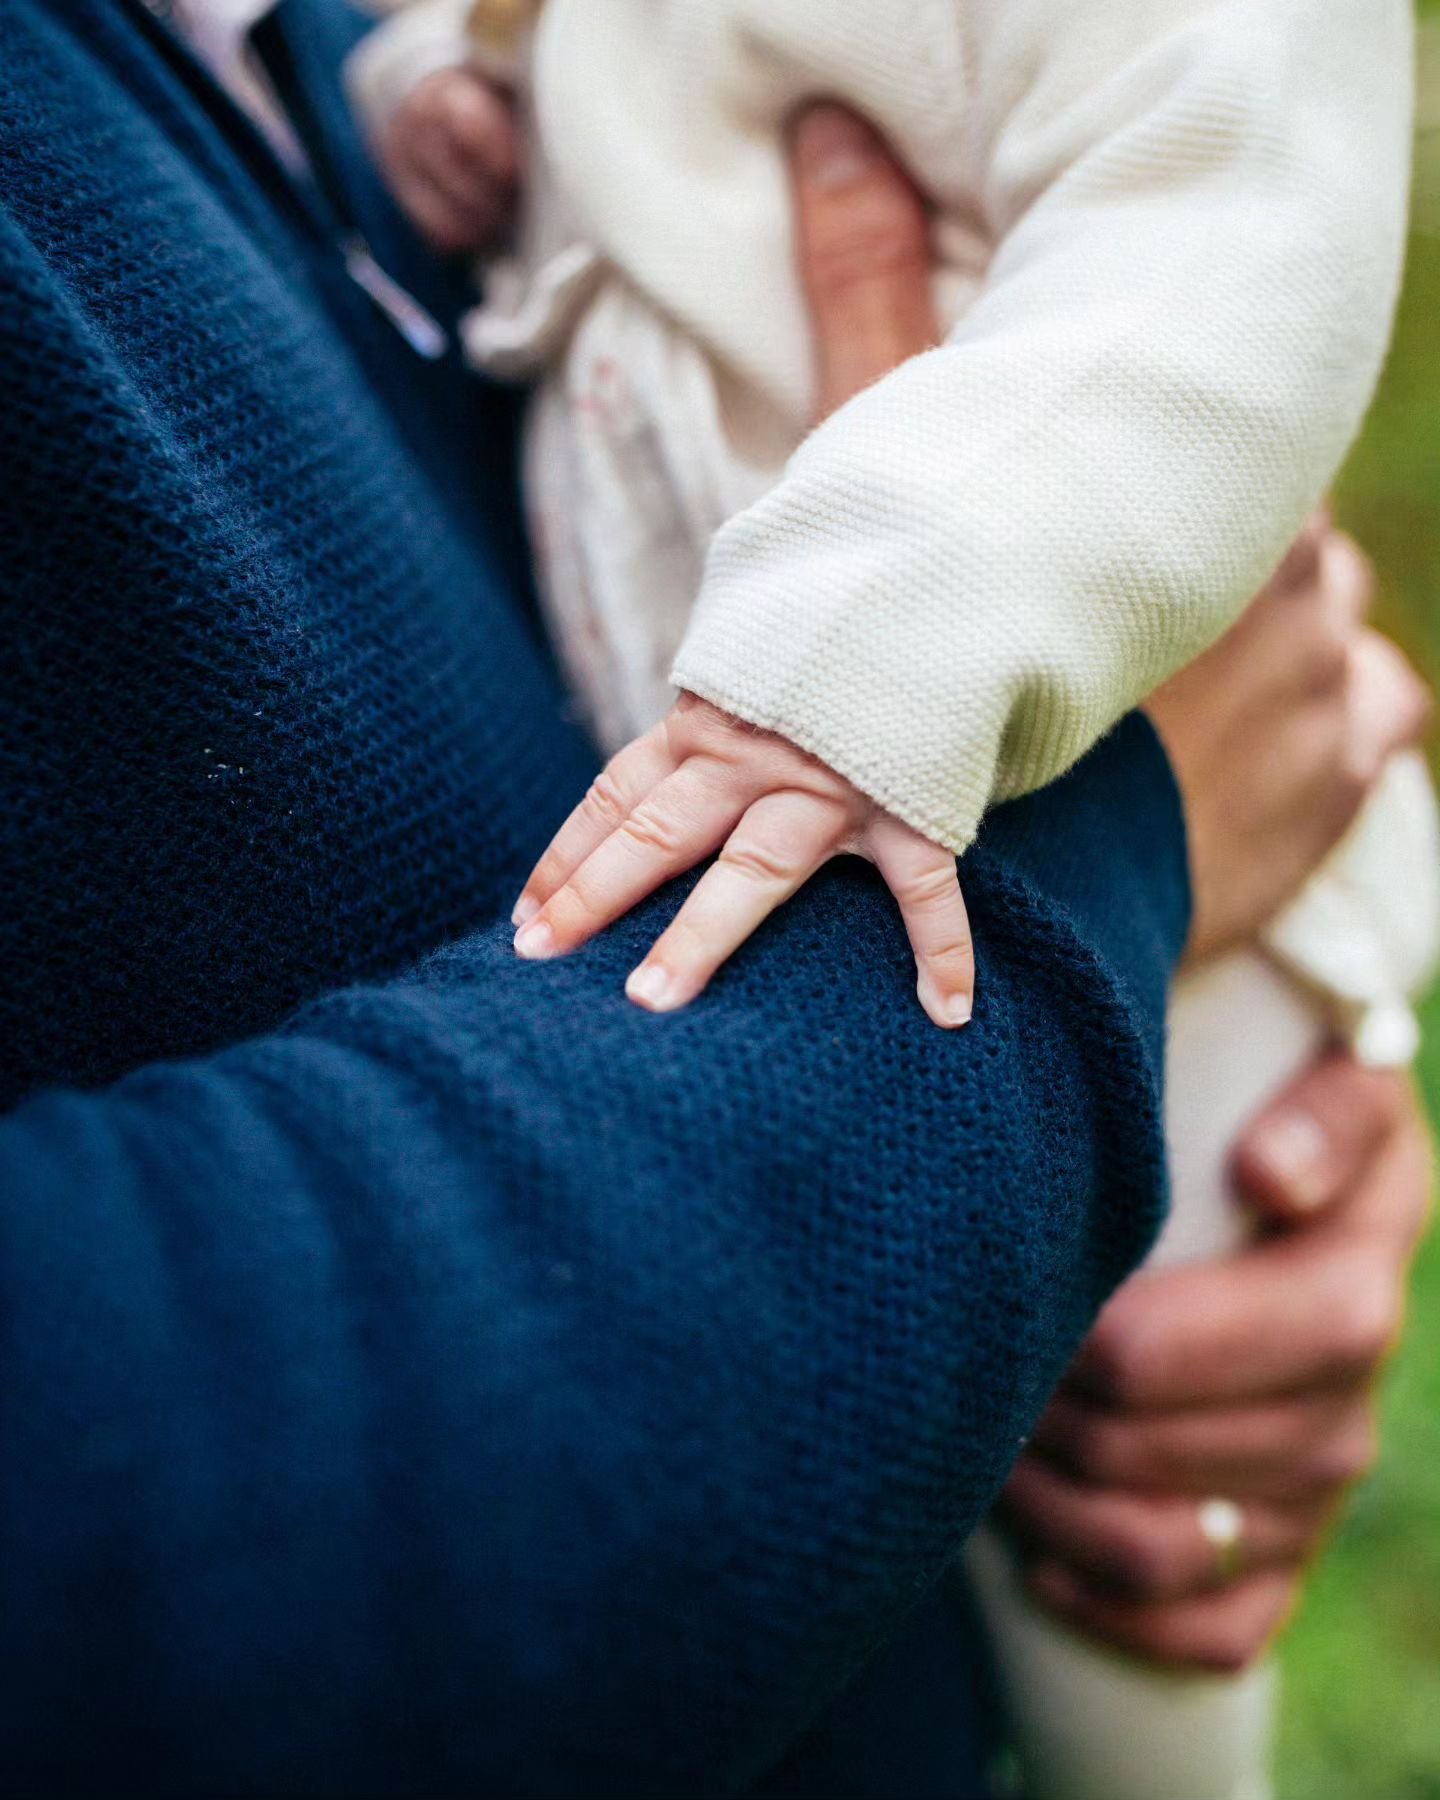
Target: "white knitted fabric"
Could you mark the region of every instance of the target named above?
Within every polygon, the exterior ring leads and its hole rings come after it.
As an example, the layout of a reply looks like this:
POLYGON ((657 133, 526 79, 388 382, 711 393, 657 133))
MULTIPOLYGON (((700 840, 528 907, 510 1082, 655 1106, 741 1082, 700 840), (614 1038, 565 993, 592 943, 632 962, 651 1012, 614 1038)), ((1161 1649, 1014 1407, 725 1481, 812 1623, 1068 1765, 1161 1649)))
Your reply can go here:
MULTIPOLYGON (((1406 0, 1094 0, 1057 10, 1039 0, 641 0, 544 0, 534 51, 514 31, 530 0, 373 0, 396 15, 356 53, 351 87, 374 130, 426 74, 472 57, 530 88, 538 127, 521 253, 489 272, 489 297, 467 332, 475 356, 500 372, 541 377, 527 448, 528 495, 547 614, 572 686, 608 750, 653 724, 681 684, 813 751, 902 818, 959 851, 988 803, 1046 783, 1226 625, 1268 574, 1341 458, 1367 403, 1388 330, 1403 242, 1410 133, 1412 29, 1406 0), (881 124, 937 204, 940 308, 955 324, 947 346, 873 387, 798 449, 811 405, 809 332, 796 282, 782 125, 799 102, 820 92, 850 100, 881 124)), ((1408 994, 1434 954, 1433 808, 1414 770, 1391 779, 1360 832, 1268 934, 1269 951, 1330 1003, 1334 1021, 1372 1061, 1404 1062, 1415 1048, 1408 994)))
MULTIPOLYGON (((540 236, 495 288, 471 344, 487 361, 549 377, 530 469, 544 570, 561 643, 603 639, 569 665, 612 739, 650 722, 653 703, 617 719, 616 693, 666 691, 652 671, 678 641, 674 680, 812 751, 914 827, 962 851, 989 803, 1050 781, 1161 680, 1216 637, 1263 581, 1333 474, 1367 405, 1386 338, 1404 242, 1413 32, 1406 0, 605 0, 543 0, 532 74, 540 137, 551 174, 531 212, 540 236), (851 101, 882 127, 938 207, 948 345, 879 383, 801 445, 811 402, 810 347, 794 266, 782 125, 797 104, 820 93, 851 101)), ((463 31, 471 0, 422 0, 362 55, 357 80, 366 107, 382 110, 463 31)))

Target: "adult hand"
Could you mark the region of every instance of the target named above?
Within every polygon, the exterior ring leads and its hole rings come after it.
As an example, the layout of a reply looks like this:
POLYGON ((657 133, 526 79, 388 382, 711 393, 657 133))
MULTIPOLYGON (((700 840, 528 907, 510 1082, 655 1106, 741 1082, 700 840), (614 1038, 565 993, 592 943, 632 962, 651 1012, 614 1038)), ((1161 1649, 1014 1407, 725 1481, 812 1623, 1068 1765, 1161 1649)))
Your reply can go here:
POLYGON ((395 196, 420 232, 440 254, 478 253, 493 247, 512 221, 520 171, 519 142, 511 96, 466 66, 439 70, 420 81, 393 112, 381 130, 376 147, 381 168, 395 196))
POLYGON ((1289 1615, 1304 1572, 1348 1487, 1368 1470, 1375 1451, 1375 1379, 1402 1324, 1406 1275, 1428 1211, 1430 1149, 1418 1103, 1405 1077, 1364 1069, 1336 1053, 1307 1071, 1249 1127, 1235 1155, 1237 1184, 1272 1231, 1233 1257, 1136 1277, 1111 1303, 1048 1411, 1008 1486, 1002 1514, 1030 1559, 1033 1592, 1074 1626, 1138 1655, 1181 1666, 1236 1671, 1257 1657, 1289 1615), (1242 1508, 1245 1572, 1227 1584, 1199 1521, 1199 1505, 1222 1494, 1242 1508))
POLYGON ((1421 737, 1429 715, 1429 695, 1394 644, 1362 625, 1375 592, 1372 567, 1357 545, 1321 513, 1313 519, 1272 581, 1225 638, 1158 691, 1146 707, 1166 744, 1183 793, 1190 846, 1194 910, 1189 951, 1197 959, 1246 940, 1289 899, 1350 825, 1392 754, 1421 737))

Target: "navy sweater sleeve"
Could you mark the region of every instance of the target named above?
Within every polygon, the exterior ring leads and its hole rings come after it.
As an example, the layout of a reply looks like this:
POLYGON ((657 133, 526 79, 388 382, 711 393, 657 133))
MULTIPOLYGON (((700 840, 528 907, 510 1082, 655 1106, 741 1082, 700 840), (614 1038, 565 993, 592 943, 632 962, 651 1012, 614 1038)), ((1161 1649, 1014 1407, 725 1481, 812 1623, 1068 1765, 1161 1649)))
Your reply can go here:
POLYGON ((1133 720, 1044 803, 997 820, 969 872, 984 981, 973 1028, 942 1035, 914 1007, 904 938, 867 872, 841 866, 786 911, 701 1005, 671 1020, 644 1016, 621 998, 621 978, 671 896, 568 963, 520 965, 499 928, 470 937, 409 977, 317 1003, 286 1032, 200 1062, 143 1070, 100 1095, 43 1095, 0 1125, 0 1260, 5 1450, 0 1476, 0 1743, 20 1784, 217 1792, 707 1792, 739 1789, 780 1750, 926 1590, 985 1507, 1088 1320, 1147 1244, 1163 1195, 1157 1071, 1164 985, 1184 927, 1184 860, 1167 770, 1144 725, 1133 720))
POLYGON ((699 1793, 743 1790, 903 1620, 984 1508, 1094 1309, 1144 1250, 1163 1200, 1159 1075, 1164 985, 1186 924, 1183 844, 1169 772, 1143 721, 1132 720, 1058 790, 995 817, 966 871, 983 972, 975 1025, 947 1036, 923 1019, 895 910, 864 869, 837 866, 783 912, 691 1013, 658 1020, 627 1006, 620 984, 674 894, 564 965, 520 965, 496 919, 589 769, 452 485, 437 484, 395 344, 302 196, 137 3, 8 0, 0 19, 0 773, 4 779, 0 1093, 34 1095, 0 1122, 0 1776, 9 1790, 165 1794, 699 1793))

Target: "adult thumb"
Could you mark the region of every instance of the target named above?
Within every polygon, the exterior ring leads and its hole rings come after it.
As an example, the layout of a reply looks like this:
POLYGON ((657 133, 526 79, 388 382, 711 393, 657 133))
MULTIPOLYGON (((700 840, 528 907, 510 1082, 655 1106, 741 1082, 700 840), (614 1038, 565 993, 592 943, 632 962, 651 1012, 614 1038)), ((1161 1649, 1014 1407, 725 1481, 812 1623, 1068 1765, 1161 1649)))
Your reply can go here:
POLYGON ((817 422, 913 356, 935 346, 940 334, 932 293, 932 255, 926 202, 880 136, 860 117, 833 103, 821 101, 798 114, 791 129, 791 159, 800 277, 810 311, 815 339, 817 422))
POLYGON ((1407 1100, 1406 1077, 1393 1070, 1367 1068, 1339 1050, 1312 1064, 1249 1123, 1235 1148, 1232 1167, 1235 1180, 1246 1200, 1272 1223, 1296 1226, 1316 1220, 1358 1188, 1381 1146, 1398 1123, 1407 1100))

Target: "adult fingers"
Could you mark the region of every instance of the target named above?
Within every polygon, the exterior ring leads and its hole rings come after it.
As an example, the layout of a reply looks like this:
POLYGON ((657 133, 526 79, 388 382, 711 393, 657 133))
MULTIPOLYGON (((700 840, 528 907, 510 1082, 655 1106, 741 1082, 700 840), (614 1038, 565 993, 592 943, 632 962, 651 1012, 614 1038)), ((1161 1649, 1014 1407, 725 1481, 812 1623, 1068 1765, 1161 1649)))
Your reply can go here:
POLYGON ((799 793, 785 792, 765 796, 749 807, 711 870, 706 873, 677 916, 627 982, 627 996, 648 1010, 667 1013, 695 999, 724 961, 833 854, 844 838, 849 820, 842 804, 799 793))
POLYGON ((690 869, 718 848, 739 819, 750 797, 729 774, 693 757, 642 799, 516 934, 515 949, 524 959, 541 960, 575 950, 666 882, 690 869))
POLYGON ((912 182, 871 127, 837 104, 820 103, 799 114, 792 132, 792 160, 801 282, 810 306, 816 349, 817 417, 821 419, 914 355, 933 347, 941 337, 931 289, 933 259, 925 204, 912 182))
POLYGON ((528 879, 515 908, 511 921, 520 927, 534 918, 548 899, 621 824, 651 791, 674 773, 678 765, 663 728, 655 728, 614 755, 561 828, 528 879))
POLYGON ((1321 524, 1319 516, 1303 532, 1266 588, 1220 641, 1166 683, 1157 696, 1199 694, 1207 711, 1267 724, 1279 706, 1301 702, 1319 699, 1337 716, 1351 676, 1351 652, 1374 596, 1373 567, 1353 539, 1321 524))
POLYGON ((1318 581, 1328 614, 1342 629, 1352 630, 1363 625, 1373 607, 1377 586, 1374 564, 1353 537, 1332 527, 1320 535, 1314 579, 1318 581))
POLYGON ((1220 1492, 1237 1499, 1260 1498, 1287 1504, 1299 1499, 1330 1497, 1362 1478, 1373 1466, 1377 1445, 1372 1396, 1367 1386, 1235 1406, 1135 1415, 1098 1404, 1069 1389, 1057 1394, 1032 1436, 1029 1451, 1071 1477, 1102 1487, 1203 1498, 1220 1492))
POLYGON ((1350 651, 1350 769, 1367 794, 1394 753, 1420 743, 1430 721, 1432 703, 1429 691, 1396 645, 1376 632, 1361 631, 1350 651))
POLYGON ((970 924, 953 854, 895 820, 885 817, 866 833, 865 845, 899 904, 918 969, 917 992, 928 1017, 937 1025, 948 1030, 967 1024, 972 1016, 975 984, 975 956, 970 924))
POLYGON ((1408 1078, 1395 1071, 1367 1068, 1339 1051, 1311 1065, 1247 1125, 1233 1153, 1232 1171, 1238 1187, 1259 1214, 1285 1224, 1308 1223, 1349 1196, 1362 1179, 1386 1139, 1397 1129, 1414 1103, 1408 1078))
POLYGON ((1111 1404, 1140 1411, 1168 1411, 1197 1406, 1212 1407, 1362 1381, 1376 1371, 1394 1340, 1403 1316, 1404 1258, 1389 1243, 1374 1243, 1360 1235, 1317 1227, 1312 1232, 1264 1242, 1236 1256, 1135 1277, 1107 1307, 1067 1378, 1075 1387, 1111 1404))
POLYGON ((1296 1575, 1286 1570, 1264 1571, 1219 1592, 1162 1605, 1128 1601, 1086 1585, 1062 1565, 1046 1563, 1031 1571, 1029 1586, 1036 1599, 1072 1627, 1147 1662, 1182 1669, 1236 1675, 1257 1661, 1288 1619, 1300 1591, 1296 1575))
POLYGON ((1312 515, 1295 540, 1269 584, 1269 591, 1276 593, 1292 593, 1308 587, 1318 578, 1324 546, 1332 528, 1328 509, 1320 508, 1312 515))
MULTIPOLYGON (((1076 1482, 1035 1459, 1025 1459, 1014 1469, 1001 1503, 1000 1518, 1024 1550, 1061 1564, 1087 1584, 1134 1601, 1163 1602, 1212 1591, 1225 1580, 1218 1552, 1202 1527, 1202 1503, 1187 1497, 1137 1494, 1076 1482)), ((1266 1500, 1246 1500, 1241 1507, 1243 1555, 1247 1572, 1300 1566, 1311 1556, 1327 1529, 1334 1510, 1333 1495, 1282 1505, 1266 1500)))

